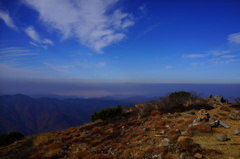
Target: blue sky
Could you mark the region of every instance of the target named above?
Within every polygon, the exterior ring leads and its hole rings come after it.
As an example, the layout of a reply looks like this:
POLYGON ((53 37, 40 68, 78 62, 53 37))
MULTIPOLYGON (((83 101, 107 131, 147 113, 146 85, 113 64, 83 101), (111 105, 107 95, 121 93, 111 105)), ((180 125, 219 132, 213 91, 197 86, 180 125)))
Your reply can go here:
MULTIPOLYGON (((61 82, 65 84, 90 83, 205 83, 228 84, 240 84, 240 1, 235 0, 120 0, 6 0, 0 0, 0 63, 1 87, 7 90, 11 80, 17 83, 25 82, 25 87, 32 87, 26 85, 26 81, 42 83, 61 82)), ((64 94, 76 95, 76 92, 70 90, 64 94)))

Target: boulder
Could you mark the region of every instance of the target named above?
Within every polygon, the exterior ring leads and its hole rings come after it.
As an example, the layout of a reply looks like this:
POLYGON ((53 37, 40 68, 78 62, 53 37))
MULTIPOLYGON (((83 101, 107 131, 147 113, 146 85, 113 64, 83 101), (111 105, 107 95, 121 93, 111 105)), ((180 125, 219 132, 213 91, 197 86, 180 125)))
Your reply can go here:
POLYGON ((164 138, 159 146, 169 146, 170 144, 170 140, 168 138, 164 138))
POLYGON ((227 135, 225 134, 220 134, 216 136, 217 140, 220 141, 227 141, 228 139, 227 140, 227 135))
POLYGON ((240 129, 236 129, 233 131, 234 135, 240 135, 240 129))

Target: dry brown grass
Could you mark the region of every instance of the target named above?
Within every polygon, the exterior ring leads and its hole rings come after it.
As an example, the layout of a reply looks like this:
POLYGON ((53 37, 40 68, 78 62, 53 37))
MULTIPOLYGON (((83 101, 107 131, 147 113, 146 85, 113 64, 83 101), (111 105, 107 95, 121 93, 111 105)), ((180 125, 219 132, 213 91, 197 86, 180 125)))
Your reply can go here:
POLYGON ((77 159, 84 159, 92 157, 93 155, 91 152, 87 151, 79 151, 73 156, 77 159))
POLYGON ((50 158, 59 156, 61 154, 62 150, 61 148, 55 148, 57 149, 53 149, 48 151, 43 155, 46 157, 50 158))
POLYGON ((44 134, 40 134, 42 135, 38 135, 33 144, 35 145, 33 146, 37 146, 45 144, 49 142, 49 138, 48 135, 44 134))

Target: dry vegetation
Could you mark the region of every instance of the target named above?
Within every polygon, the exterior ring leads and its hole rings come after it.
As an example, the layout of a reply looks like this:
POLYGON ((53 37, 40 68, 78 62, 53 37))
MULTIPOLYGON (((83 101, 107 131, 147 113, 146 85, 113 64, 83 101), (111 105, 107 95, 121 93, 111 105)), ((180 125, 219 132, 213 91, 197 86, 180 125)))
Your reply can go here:
POLYGON ((240 128, 240 104, 225 104, 195 97, 177 105, 169 106, 170 102, 165 99, 142 104, 124 109, 122 115, 110 120, 102 121, 99 120, 91 123, 61 131, 36 135, 30 136, 9 146, 0 148, 1 159, 21 158, 40 159, 56 159, 60 158, 73 159, 164 159, 173 159, 183 157, 187 159, 198 158, 215 159, 213 158, 229 159, 230 156, 234 159, 240 158, 240 136, 234 135, 233 132, 234 129, 240 128), (214 127, 210 127, 207 121, 203 121, 198 125, 192 126, 193 120, 199 116, 199 109, 206 109, 210 115, 216 117, 225 123, 231 126, 230 130, 220 126, 214 127), (230 140, 223 142, 217 141, 215 135, 223 133, 227 134, 230 140), (164 109, 163 104, 169 105, 167 109, 164 109))

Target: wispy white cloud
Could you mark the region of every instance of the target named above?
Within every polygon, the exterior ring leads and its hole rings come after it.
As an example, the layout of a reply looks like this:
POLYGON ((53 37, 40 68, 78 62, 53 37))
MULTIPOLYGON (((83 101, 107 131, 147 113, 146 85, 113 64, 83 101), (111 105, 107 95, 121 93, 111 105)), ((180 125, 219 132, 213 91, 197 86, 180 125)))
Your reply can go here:
POLYGON ((95 65, 99 68, 106 66, 106 62, 100 62, 95 65))
POLYGON ((226 54, 231 53, 231 50, 211 50, 206 52, 209 54, 211 54, 215 56, 218 56, 226 54))
POLYGON ((105 67, 107 64, 108 63, 101 61, 103 62, 96 62, 82 61, 74 61, 73 63, 74 67, 80 67, 84 69, 91 69, 92 67, 92 69, 105 67))
POLYGON ((33 26, 30 26, 25 29, 25 33, 33 40, 36 42, 41 42, 40 38, 38 34, 35 30, 33 26))
POLYGON ((240 61, 236 59, 230 59, 224 60, 226 59, 222 59, 218 58, 220 59, 214 59, 210 60, 214 63, 219 64, 228 64, 236 61, 240 61))
POLYGON ((235 34, 230 34, 227 39, 230 43, 239 44, 240 44, 240 33, 233 33, 235 34))
POLYGON ((150 26, 140 33, 137 37, 137 39, 152 31, 158 27, 159 27, 159 24, 155 24, 155 25, 150 26))
POLYGON ((45 44, 48 44, 53 46, 54 44, 54 42, 52 40, 48 39, 43 39, 41 42, 45 44))
POLYGON ((44 65, 53 70, 64 73, 68 73, 69 72, 69 68, 73 67, 69 65, 57 65, 51 64, 47 62, 44 62, 44 65))
POLYGON ((31 52, 31 50, 26 49, 22 47, 8 47, 6 48, 1 48, 0 50, 0 54, 7 53, 20 53, 27 52, 31 52))
POLYGON ((185 54, 181 57, 186 58, 202 58, 208 56, 208 54, 185 54))
POLYGON ((46 49, 48 48, 48 45, 52 45, 53 47, 54 43, 54 42, 49 39, 41 39, 38 33, 34 28, 33 26, 30 26, 28 27, 24 30, 25 32, 33 41, 30 41, 29 43, 34 46, 40 46, 46 49), (35 43, 43 44, 45 45, 39 45, 35 43))
POLYGON ((50 75, 43 72, 34 70, 31 68, 24 68, 13 66, 9 64, 6 64, 0 63, 0 71, 1 79, 5 79, 3 78, 10 79, 17 79, 19 80, 25 78, 29 78, 34 79, 32 78, 40 79, 48 76, 50 75))
POLYGON ((25 4, 34 9, 40 14, 39 18, 47 25, 61 32, 63 39, 71 38, 73 37, 78 39, 80 43, 88 47, 93 49, 97 52, 101 53, 103 48, 115 42, 120 41, 126 37, 126 30, 135 23, 132 15, 121 10, 116 5, 119 0, 67 0, 47 0, 43 1, 35 0, 25 0, 25 4))
MULTIPOLYGON (((239 50, 239 48, 235 47, 228 46, 227 48, 223 50, 219 50, 219 49, 207 51, 203 54, 185 54, 181 56, 184 58, 201 58, 206 57, 208 58, 204 58, 204 62, 194 62, 191 64, 195 65, 200 63, 203 64, 207 64, 206 61, 211 62, 209 63, 220 64, 228 64, 234 62, 239 61, 239 53, 237 53, 239 50)), ((228 35, 227 39, 230 43, 237 44, 238 47, 240 43, 240 33, 235 33, 233 34, 228 35)))
POLYGON ((147 10, 146 4, 142 4, 138 9, 140 11, 144 14, 146 14, 147 10))
POLYGON ((31 50, 25 49, 26 48, 16 47, 9 47, 7 48, 1 48, 0 51, 0 59, 2 59, 8 57, 15 57, 26 56, 37 55, 37 53, 36 53, 31 50))
POLYGON ((40 46, 32 41, 29 41, 30 44, 34 46, 38 47, 40 46))
POLYGON ((5 11, 0 10, 0 19, 2 19, 8 27, 9 27, 15 30, 18 30, 17 26, 15 25, 11 17, 10 17, 8 12, 3 12, 5 11))
POLYGON ((163 67, 166 69, 170 69, 174 67, 172 66, 168 65, 163 67))
POLYGON ((236 55, 225 55, 221 56, 221 58, 234 58, 238 56, 236 55))

